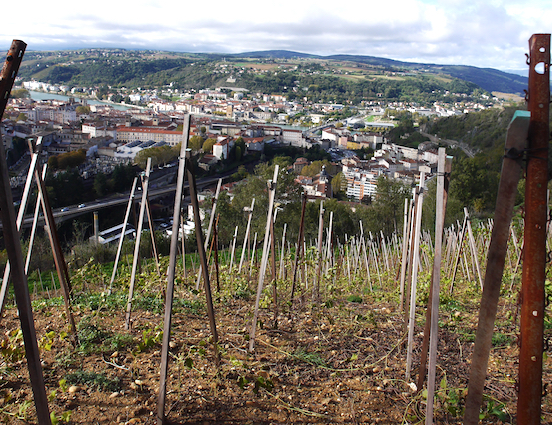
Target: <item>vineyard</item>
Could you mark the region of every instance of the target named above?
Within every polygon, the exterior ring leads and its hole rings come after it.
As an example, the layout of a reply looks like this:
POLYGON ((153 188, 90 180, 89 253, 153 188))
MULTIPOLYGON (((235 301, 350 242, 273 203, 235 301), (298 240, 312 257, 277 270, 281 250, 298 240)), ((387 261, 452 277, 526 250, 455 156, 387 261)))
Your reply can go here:
MULTIPOLYGON (((307 244, 297 263, 296 286, 293 302, 291 298, 296 247, 282 239, 276 245, 274 262, 268 261, 266 285, 261 293, 254 350, 249 350, 251 324, 255 309, 255 296, 262 254, 259 244, 250 244, 250 251, 229 247, 210 257, 210 269, 218 342, 214 346, 202 286, 198 287, 199 255, 186 254, 186 273, 179 255, 177 265, 166 404, 167 419, 175 423, 418 423, 424 420, 427 392, 417 383, 434 247, 428 232, 421 234, 411 377, 406 378, 407 342, 405 306, 401 310, 401 277, 402 235, 385 238, 366 235, 334 240, 325 237, 320 253, 317 244, 307 244)), ((79 340, 75 348, 57 280, 50 272, 29 275, 41 358, 50 406, 60 423, 156 423, 166 275, 157 271, 167 269, 170 258, 144 260, 136 279, 131 328, 125 331, 125 312, 132 271, 132 255, 124 254, 110 293, 109 285, 113 264, 90 263, 72 273, 73 308, 79 340)), ((483 275, 492 222, 473 223, 473 230, 468 233, 469 220, 445 231, 439 322, 439 336, 435 416, 437 423, 461 423, 481 292, 479 274, 483 275)), ((518 295, 520 282, 521 218, 517 216, 512 229, 481 417, 484 423, 506 423, 515 417, 519 314, 518 295)), ((34 413, 16 307, 7 307, 2 323, 2 417, 7 424, 33 422, 34 413)), ((543 422, 552 421, 549 397, 544 397, 543 422)), ((546 318, 547 334, 551 324, 546 318)))
MULTIPOLYGON (((308 195, 303 192, 297 240, 286 239, 287 223, 277 216, 281 204, 275 201, 280 165, 276 164, 264 192, 268 198, 266 217, 250 232, 256 198, 252 198, 245 238, 238 240, 237 226, 230 246, 219 246, 217 200, 221 184, 220 178, 207 225, 202 223, 191 153, 186 144, 190 133, 190 115, 184 119, 170 241, 170 256, 158 254, 154 233, 144 230, 144 220, 153 229, 148 197, 151 157, 141 178, 141 204, 132 252, 122 249, 138 178, 134 180, 114 262, 102 263, 92 258, 82 267, 68 267, 59 239, 42 172, 37 168, 42 137, 31 143, 31 165, 16 219, 4 149, 0 149, 0 211, 7 256, 1 292, 0 417, 5 423, 170 424, 246 423, 251 424, 326 423, 367 424, 552 423, 552 407, 546 386, 550 380, 549 339, 552 327, 547 307, 551 289, 549 271, 551 237, 548 186, 549 100, 549 35, 532 36, 529 111, 517 111, 509 125, 494 218, 477 222, 465 207, 463 221, 444 229, 452 160, 443 147, 439 147, 435 196, 435 231, 421 228, 426 183, 423 170, 411 198, 405 197, 402 224, 389 234, 360 231, 347 235, 333 231, 333 211, 326 212, 320 200, 317 237, 303 228, 308 195), (57 269, 43 272, 28 269, 40 209, 57 269), (24 262, 20 231, 33 179, 38 189, 33 227, 24 262), (182 213, 186 177, 193 212, 196 247, 186 246, 182 213), (525 175, 525 205, 514 207, 521 172, 525 175), (152 260, 140 255, 141 239, 151 237, 152 260)), ((2 115, 26 45, 14 39, 0 78, 0 111, 2 115)), ((90 244, 99 250, 98 238, 90 244)))

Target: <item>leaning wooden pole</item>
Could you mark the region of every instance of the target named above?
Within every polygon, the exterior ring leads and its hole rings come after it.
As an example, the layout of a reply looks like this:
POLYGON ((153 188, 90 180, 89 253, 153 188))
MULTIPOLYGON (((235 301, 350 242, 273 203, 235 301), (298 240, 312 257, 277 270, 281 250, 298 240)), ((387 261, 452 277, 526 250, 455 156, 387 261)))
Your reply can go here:
MULTIPOLYGON (((33 222, 29 239, 28 250, 26 259, 25 264, 25 274, 28 275, 28 271, 30 264, 33 246, 37 228, 40 209, 41 202, 40 197, 40 191, 37 197, 33 219, 33 222)), ((43 180, 46 176, 47 168, 47 164, 43 164, 42 176, 43 180)))
POLYGON ((119 239, 118 247, 115 260, 111 278, 108 293, 110 294, 112 291, 112 286, 116 275, 118 264, 120 257, 127 226, 129 217, 133 202, 134 198, 135 190, 137 182, 137 177, 135 177, 132 186, 130 193, 129 200, 125 214, 123 225, 119 239))
POLYGON ((255 198, 252 199, 251 207, 244 207, 244 211, 248 211, 248 221, 242 249, 238 271, 238 274, 241 274, 241 271, 245 256, 250 244, 249 242, 250 238, 251 223, 253 210, 255 202, 255 198))
POLYGON ((278 174, 279 167, 276 163, 273 179, 268 181, 269 197, 269 201, 265 231, 265 235, 263 247, 263 253, 260 267, 256 299, 250 333, 249 347, 249 351, 253 353, 255 342, 255 337, 258 314, 259 306, 264 283, 264 277, 266 270, 268 256, 270 236, 270 228, 272 220, 276 187, 276 183, 278 174))
MULTIPOLYGON (((3 225, 4 242, 11 266, 13 287, 19 314, 34 401, 36 408, 37 417, 39 425, 51 425, 50 415, 38 347, 29 291, 23 267, 23 256, 20 243, 19 232, 16 225, 16 219, 9 179, 9 175, 5 153, 0 136, 0 188, 0 215, 3 225)), ((21 40, 13 40, 8 53, 0 75, 0 118, 2 117, 27 45, 21 40)))
POLYGON ((152 252, 155 260, 156 268, 158 275, 161 276, 161 273, 159 265, 159 259, 158 252, 155 239, 155 233, 154 224, 149 201, 149 196, 146 196, 146 214, 148 221, 149 231, 152 244, 152 252))
POLYGON ((404 309, 403 308, 404 302, 405 282, 407 265, 408 252, 409 226, 409 220, 410 214, 409 214, 411 202, 408 198, 405 198, 403 228, 402 248, 402 252, 400 274, 400 310, 404 309))
MULTIPOLYGON (((26 181, 23 192, 17 216, 16 223, 18 231, 20 231, 26 210, 34 174, 37 164, 41 146, 42 137, 39 137, 35 145, 31 143, 29 144, 31 149, 31 160, 26 181)), ((10 274, 10 269, 11 269, 9 261, 7 261, 5 267, 2 283, 2 287, 0 291, 0 318, 2 314, 5 302, 10 274)))
POLYGON ((299 263, 299 258, 300 258, 303 245, 304 233, 304 220, 306 207, 307 197, 305 191, 302 194, 302 202, 300 223, 297 247, 296 249, 294 262, 292 283, 290 299, 290 314, 292 309, 294 297, 296 286, 297 274, 299 263))
POLYGON ((179 233, 179 225, 181 216, 182 200, 184 189, 185 167, 186 162, 185 157, 189 135, 190 125, 190 115, 188 114, 184 117, 183 132, 183 140, 181 144, 179 159, 179 165, 177 175, 177 181, 173 213, 173 221, 170 248, 170 252, 166 291, 163 336, 161 356, 160 377, 157 411, 157 425, 163 425, 165 422, 165 410, 166 388, 169 354, 169 349, 172 315, 172 310, 174 295, 174 286, 179 233))
MULTIPOLYGON (((222 178, 219 178, 215 194, 213 201, 209 223, 205 239, 204 251, 206 251, 211 237, 211 234, 215 217, 215 214, 219 195, 222 182, 222 178)), ((196 290, 199 290, 200 282, 202 274, 202 265, 200 264, 197 277, 196 284, 196 290)))
POLYGON ((483 282, 480 269, 478 256, 478 252, 477 248, 473 234, 471 223, 471 218, 469 215, 468 209, 464 206, 464 211, 467 218, 468 242, 469 240, 470 249, 472 253, 473 260, 475 264, 479 283, 482 290, 483 288, 483 282))
POLYGON ((476 425, 479 421, 480 408, 482 403, 489 356, 492 344, 492 339, 501 287, 510 231, 510 227, 518 184, 523 165, 521 161, 525 149, 527 145, 527 135, 529 123, 529 114, 525 111, 517 111, 509 125, 506 140, 505 151, 494 216, 495 222, 493 229, 487 257, 487 263, 474 348, 471 362, 471 366, 464 418, 464 425, 476 425))
POLYGON ((77 331, 71 306, 72 292, 66 264, 61 247, 52 210, 50 204, 45 184, 40 172, 35 169, 35 177, 40 195, 41 205, 43 211, 46 224, 47 234, 48 234, 52 250, 56 269, 62 291, 67 318, 69 322, 73 336, 73 343, 76 347, 78 343, 77 331))
POLYGON ((452 170, 447 165, 446 150, 443 146, 438 152, 438 167, 436 203, 435 253, 434 251, 433 276, 430 290, 432 295, 429 308, 430 314, 430 332, 429 355, 428 388, 428 393, 426 415, 426 425, 433 425, 433 410, 435 389, 438 333, 439 304, 440 288, 440 279, 442 256, 442 246, 446 208, 448 198, 447 187, 448 174, 452 170))
POLYGON ((542 385, 543 341, 545 294, 546 239, 548 164, 548 156, 550 132, 549 120, 550 88, 550 34, 534 34, 530 40, 530 64, 529 75, 528 108, 531 114, 529 127, 528 148, 529 153, 527 162, 525 198, 525 224, 524 235, 525 247, 522 272, 519 373, 519 392, 517 408, 517 420, 519 424, 530 425, 540 423, 541 411, 542 385))
MULTIPOLYGON (((435 277, 435 273, 441 270, 442 258, 442 241, 441 239, 440 253, 441 259, 438 258, 436 249, 433 264, 429 294, 428 305, 426 312, 426 320, 424 328, 422 347, 420 357, 420 363, 417 386, 419 392, 422 389, 425 379, 427 371, 427 363, 430 346, 430 338, 433 334, 432 326, 436 326, 432 318, 432 311, 437 308, 439 304, 435 304, 433 298, 435 294, 439 295, 439 290, 434 290, 434 281, 440 285, 440 276, 435 277), (436 260, 439 264, 439 269, 435 265, 436 260)), ((446 211, 446 207, 448 199, 448 191, 450 180, 451 167, 452 157, 446 157, 444 167, 444 172, 438 174, 436 213, 436 234, 442 234, 444 230, 439 230, 441 226, 444 229, 444 220, 446 211), (443 178, 442 201, 442 205, 439 205, 439 193, 440 189, 439 184, 441 177, 443 178), (438 223, 437 220, 441 220, 443 222, 437 227, 438 223)), ((428 411, 429 409, 429 398, 428 399, 428 411)), ((428 397, 429 397, 429 386, 428 388, 428 397)), ((437 246, 437 238, 436 240, 436 248, 437 246)))
POLYGON ((408 332, 407 359, 405 376, 408 382, 410 379, 410 375, 412 362, 415 321, 416 302, 417 282, 419 260, 420 238, 421 219, 423 202, 424 184, 425 173, 421 171, 420 180, 420 191, 416 207, 416 220, 414 232, 414 240, 412 272, 411 280, 410 303, 409 309, 410 309, 408 332))
POLYGON ((215 358, 215 363, 218 369, 220 365, 220 353, 218 347, 218 335, 216 325, 208 267, 205 249, 205 243, 203 239, 203 235, 200 214, 199 203, 197 195, 197 189, 194 170, 191 161, 191 150, 186 150, 186 168, 190 191, 190 196, 193 209, 196 237, 197 245, 203 277, 206 302, 208 316, 213 339, 213 347, 215 358))
POLYGON ((140 258, 140 244, 147 199, 147 195, 150 171, 151 171, 151 158, 148 158, 147 161, 144 179, 142 183, 143 187, 140 210, 137 228, 136 229, 136 236, 134 253, 130 284, 127 302, 127 305, 125 321, 125 329, 129 330, 131 326, 131 319, 132 303, 138 263, 140 258))

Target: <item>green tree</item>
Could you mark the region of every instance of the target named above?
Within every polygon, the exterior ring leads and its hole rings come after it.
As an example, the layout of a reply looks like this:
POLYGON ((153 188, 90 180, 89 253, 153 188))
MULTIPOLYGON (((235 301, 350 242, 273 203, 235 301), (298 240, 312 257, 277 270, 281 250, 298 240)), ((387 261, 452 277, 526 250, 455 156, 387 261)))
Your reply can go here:
POLYGON ((388 236, 397 231, 401 228, 404 209, 404 199, 411 196, 411 189, 401 182, 384 176, 380 176, 377 181, 377 190, 373 205, 375 216, 379 223, 379 228, 383 230, 384 234, 388 236))
POLYGON ((151 158, 152 167, 166 164, 170 162, 178 157, 178 152, 169 146, 165 144, 164 146, 154 147, 144 149, 137 153, 134 160, 134 163, 144 170, 146 166, 148 158, 151 158))
POLYGON ((111 175, 110 182, 110 189, 116 192, 128 190, 131 186, 135 176, 136 176, 136 169, 130 164, 120 164, 116 165, 111 175))
POLYGON ((76 107, 76 113, 79 115, 88 115, 90 112, 90 108, 89 106, 85 106, 81 105, 76 107))
POLYGON ((51 170, 57 170, 58 168, 58 157, 55 155, 53 155, 48 158, 48 169, 51 170))
POLYGON ((322 167, 326 166, 326 171, 329 172, 331 168, 331 163, 327 160, 322 160, 324 161, 317 160, 319 161, 313 161, 311 164, 304 166, 301 172, 301 175, 312 177, 313 177, 320 173, 322 169, 322 167))
POLYGON ((57 156, 58 169, 64 170, 70 168, 77 167, 86 161, 86 153, 83 148, 78 150, 61 154, 57 156))
POLYGON ((207 153, 212 153, 213 147, 216 142, 216 140, 211 138, 207 138, 209 139, 206 139, 202 146, 203 151, 207 153))
POLYGON ((340 195, 344 194, 344 192, 347 186, 346 187, 347 182, 345 177, 343 173, 341 172, 332 178, 331 183, 333 193, 335 197, 340 197, 340 195))
POLYGON ((96 194, 96 196, 101 197, 105 196, 108 192, 108 181, 107 177, 104 173, 100 172, 95 176, 93 185, 94 191, 96 194))
POLYGON ((19 89, 15 89, 11 91, 10 96, 13 98, 29 98, 31 97, 29 92, 27 89, 21 88, 19 89))
POLYGON ((202 148, 204 141, 204 139, 200 136, 195 135, 191 137, 190 138, 188 142, 188 147, 192 149, 194 151, 198 151, 202 148))
POLYGON ((24 113, 20 113, 17 118, 16 121, 27 121, 28 119, 27 115, 24 113))

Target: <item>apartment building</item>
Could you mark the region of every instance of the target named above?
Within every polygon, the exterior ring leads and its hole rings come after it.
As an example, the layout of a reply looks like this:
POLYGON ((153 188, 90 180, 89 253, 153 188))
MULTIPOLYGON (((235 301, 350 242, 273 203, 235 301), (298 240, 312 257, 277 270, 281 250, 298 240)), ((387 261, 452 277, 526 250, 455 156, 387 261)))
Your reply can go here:
POLYGON ((116 130, 116 140, 120 143, 127 143, 137 141, 143 142, 152 141, 155 143, 164 142, 172 147, 177 145, 183 141, 183 135, 181 131, 168 130, 164 128, 146 127, 136 127, 118 126, 116 130))

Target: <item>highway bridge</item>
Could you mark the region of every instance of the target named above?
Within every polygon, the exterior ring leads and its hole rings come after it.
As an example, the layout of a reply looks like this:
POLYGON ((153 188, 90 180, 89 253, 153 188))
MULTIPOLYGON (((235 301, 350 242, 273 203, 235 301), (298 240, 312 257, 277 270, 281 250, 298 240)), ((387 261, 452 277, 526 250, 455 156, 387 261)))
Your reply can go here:
MULTIPOLYGON (((116 206, 124 206, 128 204, 130 192, 127 194, 120 194, 82 204, 63 207, 53 210, 54 218, 56 222, 60 222, 80 216, 89 213, 116 206)), ((148 189, 148 195, 149 199, 154 199, 175 192, 176 188, 176 184, 171 184, 160 187, 152 188, 148 189)), ((217 176, 213 177, 207 177, 197 181, 198 190, 216 183, 219 179, 227 176, 217 176)), ((33 214, 26 214, 21 228, 26 228, 31 227, 34 219, 33 214)), ((135 194, 135 201, 141 201, 141 191, 137 190, 135 194)), ((42 214, 39 218, 39 224, 45 224, 42 214)), ((28 205, 27 211, 30 212, 33 208, 28 205)), ((185 188, 189 187, 187 181, 184 186, 185 188)), ((2 224, 0 221, 0 228, 2 228, 2 224)))

